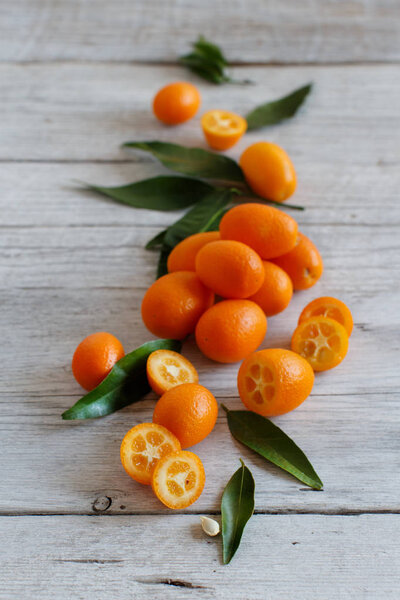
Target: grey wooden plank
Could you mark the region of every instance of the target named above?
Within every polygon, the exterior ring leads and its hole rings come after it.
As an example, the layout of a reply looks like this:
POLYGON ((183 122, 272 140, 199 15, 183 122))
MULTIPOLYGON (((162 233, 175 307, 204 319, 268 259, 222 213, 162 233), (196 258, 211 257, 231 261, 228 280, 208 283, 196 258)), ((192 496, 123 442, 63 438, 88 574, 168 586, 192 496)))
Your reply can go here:
POLYGON ((397 0, 361 0, 357 2, 320 2, 312 0, 302 4, 295 0, 231 2, 227 5, 223 0, 203 2, 176 0, 167 3, 157 0, 133 3, 119 0, 109 3, 104 0, 81 0, 46 3, 40 0, 23 0, 19 2, 4 0, 2 4, 0 39, 0 57, 4 60, 58 60, 69 59, 102 60, 175 61, 178 55, 188 50, 190 43, 202 33, 222 46, 230 60, 240 62, 341 62, 361 60, 398 60, 400 56, 399 41, 399 6, 397 0))
POLYGON ((248 522, 239 551, 228 566, 221 565, 221 538, 206 538, 201 531, 198 516, 184 516, 174 517, 165 515, 156 517, 38 517, 0 518, 0 528, 4 545, 0 594, 2 599, 40 597, 44 600, 70 598, 83 599, 91 598, 120 600, 175 599, 220 599, 247 600, 296 598, 300 600, 344 600, 357 599, 370 600, 397 599, 399 584, 399 515, 368 515, 348 517, 304 515, 290 516, 255 516, 248 522))
MULTIPOLYGON (((315 167, 321 163, 348 166, 398 163, 398 144, 399 116, 397 109, 400 82, 398 65, 278 67, 242 67, 235 70, 236 77, 250 76, 257 84, 250 87, 229 86, 228 93, 220 88, 188 77, 198 83, 203 99, 199 115, 181 127, 169 128, 157 122, 151 111, 151 100, 161 85, 187 76, 177 67, 120 64, 0 64, 0 78, 2 82, 0 109, 3 116, 0 160, 110 160, 126 158, 126 153, 119 149, 121 143, 130 139, 161 139, 194 146, 204 145, 199 116, 208 109, 219 107, 244 114, 259 104, 281 96, 311 80, 315 83, 314 91, 301 111, 293 120, 265 130, 246 134, 230 154, 236 157, 252 142, 265 139, 279 143, 290 153, 296 165, 306 162, 315 167)), ((347 181, 343 170, 342 185, 347 181)))

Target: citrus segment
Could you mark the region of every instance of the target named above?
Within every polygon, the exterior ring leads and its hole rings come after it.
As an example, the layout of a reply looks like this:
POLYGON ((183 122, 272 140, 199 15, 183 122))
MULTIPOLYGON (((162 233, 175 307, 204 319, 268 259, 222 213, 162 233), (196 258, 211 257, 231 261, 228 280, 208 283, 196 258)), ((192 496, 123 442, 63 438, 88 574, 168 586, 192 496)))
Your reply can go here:
POLYGON ((310 394, 314 383, 314 373, 307 361, 293 352, 282 349, 268 349, 253 353, 244 360, 238 372, 238 389, 241 400, 248 409, 267 417, 284 414, 294 409, 302 403, 310 394))
POLYGON ((148 357, 146 368, 148 381, 150 386, 155 393, 161 395, 170 389, 184 383, 198 383, 198 374, 191 362, 178 353, 170 350, 157 350, 148 357))
POLYGON ((328 317, 337 321, 344 326, 349 336, 351 335, 353 327, 353 320, 351 312, 345 303, 333 297, 320 297, 312 301, 305 307, 300 315, 298 323, 300 323, 311 317, 320 316, 328 317))
POLYGON ((179 451, 164 457, 157 464, 153 472, 152 481, 152 488, 155 494, 160 501, 169 508, 174 509, 182 509, 187 507, 194 503, 199 497, 203 490, 205 482, 205 473, 203 465, 199 457, 194 453, 187 451, 179 451))
POLYGON ((129 476, 140 483, 150 485, 153 471, 158 461, 169 454, 180 450, 181 448, 179 441, 174 435, 163 426, 152 423, 144 423, 134 427, 126 433, 123 439, 120 450, 120 454, 122 465, 129 476))
POLYGON ((219 240, 205 245, 198 253, 196 259, 196 273, 204 285, 222 297, 231 298, 245 298, 255 293, 261 286, 264 280, 264 269, 262 261, 256 252, 247 245, 237 241, 219 240))
POLYGON ((210 147, 217 150, 225 150, 231 148, 240 139, 247 129, 247 123, 245 119, 239 115, 231 112, 220 110, 211 110, 204 114, 201 119, 201 123, 204 135, 210 147))
POLYGON ((195 271, 195 262, 197 254, 202 247, 209 243, 220 239, 220 235, 218 231, 211 231, 209 232, 203 232, 192 235, 186 238, 174 247, 168 257, 167 266, 169 272, 182 271, 195 271))
POLYGON ((304 357, 315 371, 324 371, 335 367, 343 360, 347 353, 348 349, 348 335, 345 328, 337 321, 328 317, 316 316, 303 321, 298 326, 295 330, 292 337, 291 346, 292 350, 304 357))

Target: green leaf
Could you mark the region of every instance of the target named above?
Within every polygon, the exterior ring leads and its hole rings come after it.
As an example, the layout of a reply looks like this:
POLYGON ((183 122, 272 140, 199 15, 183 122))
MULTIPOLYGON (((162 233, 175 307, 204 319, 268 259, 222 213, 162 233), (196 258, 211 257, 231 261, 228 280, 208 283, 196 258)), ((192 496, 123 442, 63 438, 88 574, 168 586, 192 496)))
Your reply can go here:
POLYGON ((136 349, 119 360, 114 366, 107 377, 94 389, 80 399, 69 409, 62 414, 62 418, 66 420, 95 418, 107 415, 138 401, 150 391, 146 373, 146 364, 148 356, 155 350, 164 349, 173 350, 179 352, 181 348, 181 342, 168 339, 161 339, 146 343, 136 349))
POLYGON ((268 419, 251 411, 231 411, 222 406, 227 413, 228 425, 233 437, 269 461, 288 472, 308 486, 318 490, 322 488, 323 484, 306 456, 290 437, 268 419))
POLYGON ((242 465, 234 474, 228 483, 224 490, 221 503, 222 527, 223 553, 223 562, 226 564, 230 562, 239 547, 243 532, 247 523, 254 511, 254 495, 255 485, 253 477, 250 471, 241 460, 242 465))
POLYGON ((165 232, 158 265, 157 274, 157 278, 167 273, 167 260, 171 251, 177 244, 190 235, 201 232, 217 230, 226 207, 232 200, 233 191, 228 189, 216 189, 194 206, 180 219, 168 228, 165 232))
POLYGON ((145 247, 145 248, 149 250, 152 249, 162 246, 166 232, 168 230, 162 230, 162 231, 148 241, 145 247))
POLYGON ((247 122, 249 131, 276 124, 295 115, 295 114, 305 100, 312 88, 312 83, 296 90, 290 94, 277 100, 259 106, 245 116, 247 122))
POLYGON ((210 192, 213 188, 205 182, 190 178, 171 176, 160 176, 117 187, 105 187, 88 184, 88 189, 96 191, 107 196, 120 203, 128 205, 137 208, 165 211, 179 210, 187 207, 197 202, 210 192))
POLYGON ((172 170, 190 176, 221 181, 236 182, 244 182, 244 175, 238 163, 226 156, 208 151, 201 148, 190 148, 176 144, 157 141, 133 142, 124 142, 123 147, 138 149, 150 153, 160 161, 163 165, 172 170))
POLYGON ((238 81, 231 78, 225 73, 225 68, 228 63, 220 48, 216 45, 207 40, 201 35, 198 40, 192 44, 193 48, 192 52, 179 58, 182 64, 201 77, 215 84, 230 83, 246 84, 251 82, 247 80, 243 81, 238 81))

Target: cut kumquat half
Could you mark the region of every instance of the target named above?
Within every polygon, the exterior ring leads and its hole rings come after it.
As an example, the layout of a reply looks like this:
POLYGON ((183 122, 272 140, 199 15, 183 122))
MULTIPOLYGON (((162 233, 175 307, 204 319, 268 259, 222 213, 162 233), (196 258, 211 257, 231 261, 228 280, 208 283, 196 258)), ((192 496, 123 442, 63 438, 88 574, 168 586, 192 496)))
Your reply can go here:
POLYGON ((300 323, 312 317, 319 316, 327 317, 338 321, 346 330, 349 336, 351 335, 353 327, 353 320, 351 312, 345 303, 333 297, 319 297, 307 304, 300 315, 298 323, 300 323))
POLYGON ((192 363, 180 354, 176 352, 168 350, 157 350, 148 357, 146 369, 149 384, 153 391, 159 395, 163 395, 167 391, 179 385, 186 383, 198 383, 198 374, 192 363))
POLYGON ((216 150, 227 150, 237 143, 247 129, 247 123, 245 119, 237 114, 221 110, 211 110, 204 114, 201 119, 201 123, 204 135, 210 147, 216 150))
POLYGON ((348 335, 346 329, 337 321, 328 317, 316 316, 308 319, 300 323, 292 335, 291 346, 292 350, 305 358, 310 364, 314 371, 324 371, 335 367, 343 360, 347 353, 348 349, 348 335))
POLYGON ((169 431, 163 426, 152 423, 144 423, 134 427, 126 433, 123 439, 120 450, 120 455, 122 464, 125 470, 134 480, 146 485, 150 484, 153 471, 159 460, 168 455, 179 451, 181 447, 179 440, 169 431))
POLYGON ((181 451, 166 456, 158 462, 154 470, 152 478, 152 487, 155 494, 160 501, 168 507, 174 509, 182 509, 187 507, 196 501, 202 493, 205 482, 205 473, 203 465, 199 457, 195 454, 189 451, 181 451))

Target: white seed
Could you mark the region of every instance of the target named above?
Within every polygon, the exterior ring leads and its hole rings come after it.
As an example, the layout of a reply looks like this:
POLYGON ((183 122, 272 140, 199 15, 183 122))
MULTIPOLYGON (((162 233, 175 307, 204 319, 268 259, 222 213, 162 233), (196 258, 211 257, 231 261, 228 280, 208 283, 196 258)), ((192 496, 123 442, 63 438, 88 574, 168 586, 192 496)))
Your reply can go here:
POLYGON ((214 536, 218 535, 220 531, 220 527, 218 522, 208 517, 202 516, 200 518, 203 531, 208 535, 210 536, 214 536))

